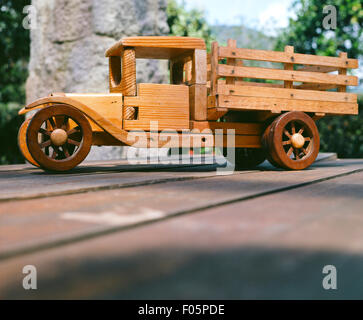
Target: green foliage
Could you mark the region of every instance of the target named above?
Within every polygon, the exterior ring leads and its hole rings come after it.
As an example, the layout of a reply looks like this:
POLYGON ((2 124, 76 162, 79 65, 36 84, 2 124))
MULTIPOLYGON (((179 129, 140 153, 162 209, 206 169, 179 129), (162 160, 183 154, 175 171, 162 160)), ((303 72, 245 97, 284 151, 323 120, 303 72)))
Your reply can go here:
MULTIPOLYGON (((324 1, 316 0, 295 0, 292 7, 296 15, 296 19, 290 19, 289 25, 279 36, 276 43, 275 50, 283 50, 285 45, 293 45, 296 52, 322 55, 329 56, 337 56, 340 51, 348 52, 349 58, 358 58, 362 56, 363 52, 363 10, 361 0, 328 0, 324 1), (334 30, 325 30, 323 27, 323 21, 327 14, 323 13, 323 7, 330 4, 335 6, 337 10, 337 28, 334 30)), ((349 158, 363 157, 363 98, 359 99, 359 108, 360 112, 359 116, 334 116, 324 118, 318 121, 318 126, 321 139, 321 151, 336 152, 340 158, 349 158)))
POLYGON ((0 103, 0 164, 7 164, 20 163, 24 162, 23 156, 20 154, 17 142, 17 133, 23 120, 23 117, 18 116, 18 112, 20 105, 15 103, 10 103, 4 104, 0 103))
POLYGON ((211 46, 211 44, 214 40, 211 29, 208 25, 204 15, 203 11, 197 9, 193 9, 189 10, 185 9, 185 2, 178 3, 176 0, 169 0, 167 8, 167 20, 169 27, 171 35, 180 36, 186 36, 203 38, 205 40, 208 50, 211 46))
POLYGON ((293 45, 296 52, 305 53, 336 56, 339 51, 343 51, 348 52, 349 57, 356 58, 363 53, 363 35, 362 31, 363 21, 363 10, 361 0, 328 0, 324 1, 316 0, 294 0, 292 7, 296 15, 296 19, 289 19, 289 25, 282 33, 279 37, 276 46, 276 50, 283 50, 285 45, 293 45), (337 28, 329 30, 323 29, 323 21, 327 14, 323 12, 323 8, 327 5, 334 5, 337 10, 337 28))
POLYGON ((19 0, 15 1, 7 0, 2 0, 0 6, 0 83, 0 164, 16 163, 23 162, 23 158, 20 154, 17 144, 17 131, 23 119, 23 117, 17 115, 17 111, 25 101, 25 90, 24 86, 27 76, 27 66, 29 55, 29 31, 23 28, 22 23, 25 16, 23 13, 23 7, 30 4, 30 0, 19 0))
POLYGON ((321 151, 337 152, 339 158, 363 158, 363 96, 361 96, 359 100, 359 116, 333 116, 324 118, 318 121, 318 125, 321 141, 321 151))

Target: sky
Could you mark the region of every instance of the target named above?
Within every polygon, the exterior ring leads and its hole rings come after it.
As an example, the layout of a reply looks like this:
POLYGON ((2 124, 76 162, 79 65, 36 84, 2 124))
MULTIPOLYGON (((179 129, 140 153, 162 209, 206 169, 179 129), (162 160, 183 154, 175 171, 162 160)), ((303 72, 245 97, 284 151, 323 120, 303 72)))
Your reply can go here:
MULTIPOLYGON (((239 25, 242 21, 244 25, 251 26, 258 26, 259 28, 270 29, 285 27, 288 25, 288 18, 293 14, 288 10, 293 0, 184 0, 188 8, 196 7, 204 10, 209 24, 216 24, 239 25)), ((267 34, 273 34, 274 30, 266 30, 267 34)))

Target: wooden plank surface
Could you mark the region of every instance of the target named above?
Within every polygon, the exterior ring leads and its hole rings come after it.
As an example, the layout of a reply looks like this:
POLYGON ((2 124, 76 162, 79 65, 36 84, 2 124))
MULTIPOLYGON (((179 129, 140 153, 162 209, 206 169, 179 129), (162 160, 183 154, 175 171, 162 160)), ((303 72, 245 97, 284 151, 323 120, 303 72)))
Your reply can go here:
MULTIPOLYGON (((18 201, 0 202, 0 297, 15 298, 105 298, 309 298, 357 297, 362 293, 360 285, 355 281, 363 262, 358 256, 363 253, 363 220, 360 216, 362 206, 363 160, 334 160, 317 162, 310 170, 294 172, 276 170, 265 164, 257 170, 236 172, 230 176, 205 176, 202 168, 169 168, 175 177, 163 183, 133 187, 18 201), (338 269, 338 285, 344 289, 333 294, 321 289, 322 267, 327 264, 335 264, 338 269), (31 292, 21 289, 22 267, 30 263, 37 267, 39 283, 38 290, 31 292), (192 181, 183 181, 190 169, 195 176, 192 181)), ((32 177, 36 181, 38 177, 24 167, 18 167, 13 170, 0 171, 1 177, 12 172, 32 177)), ((16 176, 8 180, 10 185, 16 181, 16 176)), ((90 171, 88 177, 99 173, 90 171)))
POLYGON ((246 67, 248 66, 241 67, 224 65, 220 64, 218 67, 218 76, 223 77, 242 77, 259 79, 282 80, 301 82, 315 83, 332 84, 341 85, 358 86, 358 78, 354 76, 342 75, 338 75, 314 72, 286 70, 273 69, 258 67, 246 67))
POLYGON ((256 97, 229 96, 220 95, 218 98, 218 106, 222 108, 226 108, 234 110, 267 110, 290 111, 317 112, 321 113, 342 114, 358 114, 358 103, 333 102, 327 101, 305 100, 278 98, 256 97))
POLYGON ((308 65, 314 65, 331 67, 350 68, 358 68, 358 59, 344 59, 336 57, 322 56, 306 54, 295 53, 291 54, 287 52, 283 52, 263 50, 250 49, 242 48, 237 48, 219 47, 219 56, 222 58, 237 58, 249 60, 269 61, 271 62, 290 63, 308 65))
POLYGON ((357 103, 357 94, 341 92, 330 92, 311 90, 305 90, 282 88, 258 87, 254 86, 242 85, 218 85, 218 94, 223 95, 243 96, 248 97, 259 97, 280 98, 302 100, 324 101, 337 102, 357 103))

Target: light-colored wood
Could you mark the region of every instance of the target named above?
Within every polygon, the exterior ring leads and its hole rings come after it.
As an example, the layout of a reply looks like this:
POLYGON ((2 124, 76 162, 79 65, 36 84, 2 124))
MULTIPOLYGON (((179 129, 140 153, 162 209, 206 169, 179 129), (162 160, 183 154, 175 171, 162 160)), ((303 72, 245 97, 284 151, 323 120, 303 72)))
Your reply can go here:
POLYGON ((132 48, 124 48, 122 56, 122 76, 121 83, 123 92, 123 95, 128 96, 135 96, 136 94, 136 61, 135 50, 132 48))
POLYGON ((338 71, 339 68, 335 67, 323 66, 311 66, 308 65, 301 67, 296 70, 302 71, 317 72, 327 73, 331 72, 338 71))
MULTIPOLYGON (((128 96, 136 96, 136 57, 134 48, 125 47, 122 54, 122 71, 121 86, 123 95, 128 96)), ((132 107, 125 107, 124 110, 123 118, 131 120, 131 119, 135 119, 136 115, 136 110, 132 107)))
POLYGON ((344 68, 358 68, 358 59, 343 59, 336 57, 321 56, 306 54, 295 53, 291 55, 284 52, 251 49, 239 48, 233 49, 226 47, 220 47, 218 56, 222 59, 223 58, 234 58, 250 60, 267 61, 271 62, 290 63, 300 64, 307 65, 313 65, 333 67, 344 68))
MULTIPOLYGON (((338 71, 339 75, 346 75, 347 73, 347 69, 345 68, 340 68, 338 71)), ((346 85, 341 85, 339 86, 338 87, 338 92, 346 92, 346 85)), ((343 59, 347 59, 347 53, 345 52, 341 52, 339 55, 339 57, 343 59)))
POLYGON ((326 84, 308 83, 304 83, 299 85, 297 85, 293 87, 297 89, 308 90, 313 90, 322 91, 336 89, 338 85, 334 84, 326 84))
POLYGON ((201 84, 206 85, 207 81, 207 55, 206 50, 196 49, 194 52, 193 63, 192 74, 192 78, 189 84, 201 84))
MULTIPOLYGON (((228 47, 231 48, 236 48, 237 46, 237 41, 232 39, 228 39, 227 44, 228 47)), ((234 58, 227 58, 227 65, 232 66, 236 66, 236 59, 234 58)), ((228 77, 226 80, 226 84, 234 84, 235 82, 235 78, 231 77, 228 77)))
POLYGON ((134 37, 124 38, 116 43, 105 52, 106 57, 113 56, 120 56, 124 47, 135 47, 136 55, 137 58, 154 59, 169 59, 174 58, 183 53, 188 52, 193 53, 193 50, 197 49, 206 50, 205 41, 199 38, 185 37, 157 36, 147 36, 145 37, 134 37))
POLYGON ((190 118, 193 120, 207 120, 207 89, 206 85, 196 84, 195 85, 191 85, 189 88, 190 106, 190 118))
MULTIPOLYGON (((91 109, 95 111, 102 117, 109 120, 118 128, 122 128, 123 101, 122 94, 76 94, 68 93, 64 95, 73 100, 81 103, 91 109)), ((90 121, 91 127, 93 131, 100 132, 104 130, 93 121, 90 121)))
POLYGON ((341 114, 358 114, 358 107, 357 103, 330 102, 326 101, 299 100, 295 99, 286 99, 272 98, 256 97, 228 96, 220 95, 218 98, 218 107, 234 110, 267 110, 290 111, 317 112, 341 114))
POLYGON ((281 80, 317 83, 335 84, 342 85, 347 85, 354 86, 358 85, 358 80, 356 76, 337 75, 313 72, 293 71, 254 67, 236 67, 225 65, 220 64, 218 67, 218 76, 223 77, 243 77, 260 79, 281 80))
POLYGON ((218 41, 217 43, 216 41, 212 43, 211 54, 211 81, 210 85, 211 89, 210 92, 212 96, 216 95, 217 93, 218 81, 219 67, 220 67, 218 63, 218 41))
POLYGON ((223 116, 228 112, 228 108, 219 107, 215 107, 213 108, 208 108, 207 113, 207 119, 211 121, 215 121, 222 117, 223 116))
MULTIPOLYGON (((294 51, 294 47, 292 46, 285 46, 285 53, 288 55, 293 55, 294 51)), ((284 63, 284 70, 294 70, 294 65, 291 63, 284 63)), ((284 88, 293 88, 293 81, 284 81, 284 88)))
POLYGON ((192 60, 188 60, 184 65, 184 77, 183 82, 186 83, 190 83, 192 80, 192 66, 193 68, 192 60))
POLYGON ((196 129, 202 131, 208 129, 214 131, 217 129, 221 129, 225 130, 224 133, 228 129, 235 129, 235 134, 240 135, 261 135, 263 131, 263 123, 246 123, 228 122, 224 122, 202 121, 191 121, 190 126, 191 130, 196 129))
POLYGON ((218 94, 223 95, 241 96, 250 97, 263 97, 280 98, 302 100, 314 100, 321 101, 342 102, 355 103, 357 100, 357 94, 349 93, 334 92, 330 92, 311 90, 287 89, 282 88, 260 87, 257 89, 253 86, 249 86, 245 85, 241 86, 231 85, 221 85, 221 83, 218 87, 218 94))
MULTIPOLYGON (((69 96, 52 96, 50 97, 42 98, 35 101, 25 107, 26 110, 29 111, 36 108, 46 106, 52 104, 63 104, 71 106, 81 111, 91 120, 98 126, 110 134, 123 143, 128 144, 128 135, 127 131, 123 130, 119 122, 121 118, 119 118, 117 123, 111 122, 111 119, 103 117, 98 111, 101 109, 94 110, 97 109, 92 107, 72 98, 69 96)), ((122 108, 121 113, 122 115, 122 108)))
POLYGON ((109 88, 111 93, 122 93, 121 78, 121 57, 117 56, 113 56, 109 57, 109 88))
POLYGON ((153 120, 125 120, 124 123, 124 129, 128 131, 133 130, 139 130, 150 131, 151 126, 150 121, 157 121, 158 125, 158 131, 167 130, 174 130, 178 131, 187 130, 189 129, 189 122, 187 125, 185 120, 173 119, 173 121, 171 121, 167 119, 155 119, 153 120))
MULTIPOLYGON (((136 120, 140 125, 145 126, 146 121, 161 121, 159 126, 160 130, 173 128, 174 129, 185 129, 189 128, 189 87, 184 85, 151 84, 138 84, 138 95, 135 97, 124 97, 124 102, 125 108, 130 106, 138 108, 138 120, 136 120)), ((125 120, 124 124, 125 128, 130 128, 130 123, 125 120)), ((135 130, 135 125, 131 127, 135 130)))

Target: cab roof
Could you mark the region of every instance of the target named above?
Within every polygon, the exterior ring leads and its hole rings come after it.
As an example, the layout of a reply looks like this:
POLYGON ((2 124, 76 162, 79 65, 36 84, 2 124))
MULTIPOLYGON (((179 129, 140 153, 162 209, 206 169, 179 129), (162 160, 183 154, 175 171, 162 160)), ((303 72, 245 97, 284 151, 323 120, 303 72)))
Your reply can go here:
POLYGON ((188 52, 192 53, 195 49, 200 49, 205 50, 206 46, 204 40, 199 38, 168 36, 144 36, 140 37, 128 37, 120 40, 107 50, 105 55, 106 57, 115 56, 121 56, 124 47, 134 47, 136 54, 136 58, 155 59, 172 59, 182 54, 188 54, 188 52))

